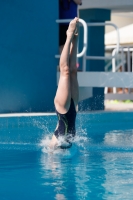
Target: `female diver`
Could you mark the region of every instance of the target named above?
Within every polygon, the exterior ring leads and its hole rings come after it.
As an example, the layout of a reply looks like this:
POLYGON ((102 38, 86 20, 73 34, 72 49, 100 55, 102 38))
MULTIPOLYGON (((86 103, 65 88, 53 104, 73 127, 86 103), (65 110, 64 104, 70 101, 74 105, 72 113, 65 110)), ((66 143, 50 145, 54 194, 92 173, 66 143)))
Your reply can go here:
POLYGON ((60 76, 57 91, 54 101, 57 117, 58 115, 58 123, 51 141, 50 144, 50 148, 53 149, 59 148, 64 149, 68 148, 72 146, 72 139, 74 138, 75 134, 75 125, 76 113, 76 109, 78 102, 78 97, 79 93, 78 89, 77 72, 76 62, 77 50, 78 35, 79 25, 79 21, 77 17, 70 22, 68 29, 66 33, 67 35, 65 44, 61 54, 59 66, 60 66, 60 76), (59 138, 61 137, 65 138, 63 143, 59 145, 59 138))

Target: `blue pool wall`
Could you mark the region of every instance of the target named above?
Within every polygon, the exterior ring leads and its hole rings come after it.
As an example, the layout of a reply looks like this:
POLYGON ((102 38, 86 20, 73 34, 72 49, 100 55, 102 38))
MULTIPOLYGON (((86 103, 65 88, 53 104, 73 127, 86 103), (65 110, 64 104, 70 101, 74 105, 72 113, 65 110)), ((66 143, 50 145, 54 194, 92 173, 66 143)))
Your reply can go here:
POLYGON ((5 1, 0 1, 0 113, 21 112, 32 112, 53 111, 54 109, 53 99, 55 94, 56 88, 56 72, 57 60, 55 59, 55 55, 58 51, 58 26, 55 22, 56 19, 58 19, 58 1, 52 1, 52 3, 48 1, 40 0, 25 0, 21 1, 17 0, 12 1, 8 0, 3 0, 5 1))
MULTIPOLYGON (((90 56, 104 56, 105 51, 104 48, 105 48, 104 43, 104 39, 105 27, 103 26, 96 26, 94 27, 88 27, 88 38, 87 55, 90 56)), ((104 88, 93 87, 92 91, 93 95, 92 97, 81 102, 80 102, 79 106, 79 110, 104 110, 104 88)), ((107 9, 83 9, 85 10, 80 10, 80 18, 84 19, 86 22, 90 23, 105 23, 105 22, 110 20, 111 15, 111 11, 107 9)), ((97 72, 104 71, 104 67, 105 65, 104 60, 87 60, 86 67, 86 71, 90 71, 97 72)), ((81 50, 82 46, 82 40, 80 40, 79 47, 81 50)), ((82 66, 82 59, 80 59, 80 66, 82 66)), ((81 35, 82 33, 82 28, 81 30, 81 35)))
MULTIPOLYGON (((59 18, 58 13, 58 1, 52 1, 52 5, 47 1, 40 0, 38 1, 34 0, 12 1, 6 0, 0 2, 0 25, 1 29, 0 34, 0 113, 30 112, 41 112, 54 111, 54 105, 53 101, 56 91, 57 86, 56 79, 56 71, 58 63, 58 59, 55 59, 55 54, 59 54, 58 41, 59 32, 58 30, 58 26, 54 21, 59 18)), ((90 27, 88 31, 89 42, 87 54, 100 56, 104 55, 104 27, 90 27)), ((79 104, 79 110, 104 110, 104 88, 93 88, 93 97, 84 101, 79 104)), ((98 9, 85 9, 80 11, 79 16, 88 22, 103 22, 110 19, 110 10, 98 9)), ((87 71, 104 71, 104 61, 94 61, 87 61, 87 71)))

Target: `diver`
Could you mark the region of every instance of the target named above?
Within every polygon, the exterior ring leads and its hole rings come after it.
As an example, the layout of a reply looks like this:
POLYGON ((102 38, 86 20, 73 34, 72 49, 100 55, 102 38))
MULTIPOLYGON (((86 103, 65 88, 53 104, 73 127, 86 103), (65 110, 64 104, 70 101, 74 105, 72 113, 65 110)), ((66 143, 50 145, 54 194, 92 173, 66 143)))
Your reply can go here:
POLYGON ((54 101, 56 112, 58 118, 58 122, 51 141, 49 147, 53 149, 59 148, 64 149, 69 148, 72 146, 72 142, 76 132, 75 127, 76 113, 78 102, 79 90, 77 76, 77 69, 76 65, 77 49, 78 36, 79 28, 79 20, 76 16, 69 24, 66 34, 67 35, 65 44, 60 57, 59 68, 60 66, 60 76, 57 90, 54 101), (59 138, 63 138, 63 142, 59 146, 59 138))

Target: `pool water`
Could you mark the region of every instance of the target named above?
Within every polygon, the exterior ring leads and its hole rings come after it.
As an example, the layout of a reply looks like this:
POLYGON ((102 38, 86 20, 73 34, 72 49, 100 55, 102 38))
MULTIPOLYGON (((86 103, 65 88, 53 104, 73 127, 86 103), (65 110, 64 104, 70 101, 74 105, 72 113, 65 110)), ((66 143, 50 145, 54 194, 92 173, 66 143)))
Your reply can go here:
POLYGON ((110 199, 115 200, 120 199, 133 199, 133 117, 133 112, 102 113, 98 113, 78 114, 76 123, 77 133, 72 149, 54 153, 48 153, 46 147, 48 143, 56 125, 56 115, 48 116, 8 117, 1 117, 0 120, 0 199, 3 200, 55 200, 67 200, 110 199))

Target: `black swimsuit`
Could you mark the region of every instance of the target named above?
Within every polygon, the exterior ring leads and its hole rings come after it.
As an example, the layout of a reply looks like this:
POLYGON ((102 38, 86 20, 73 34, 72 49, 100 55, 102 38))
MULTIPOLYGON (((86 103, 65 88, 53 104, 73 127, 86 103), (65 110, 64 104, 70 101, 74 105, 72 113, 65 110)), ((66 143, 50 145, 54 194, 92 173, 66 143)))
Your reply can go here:
POLYGON ((63 114, 60 114, 57 110, 56 113, 58 117, 58 123, 56 129, 54 133, 57 139, 60 136, 66 136, 66 141, 70 141, 68 140, 74 137, 76 132, 75 130, 75 126, 76 112, 74 102, 72 98, 71 101, 70 107, 67 113, 63 114))

